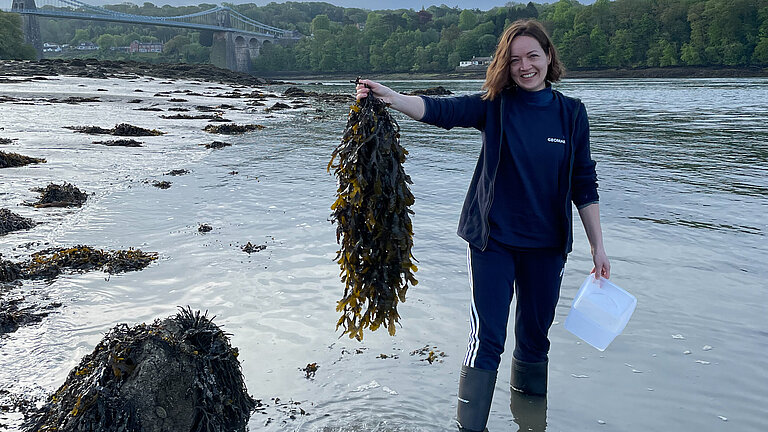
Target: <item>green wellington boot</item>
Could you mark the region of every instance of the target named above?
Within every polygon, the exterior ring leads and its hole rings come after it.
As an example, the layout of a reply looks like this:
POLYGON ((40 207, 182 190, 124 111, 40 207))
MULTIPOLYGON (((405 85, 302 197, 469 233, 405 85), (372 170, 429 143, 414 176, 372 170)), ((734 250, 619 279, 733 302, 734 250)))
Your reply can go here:
POLYGON ((460 375, 460 379, 458 395, 457 418, 458 427, 460 432, 479 432, 488 431, 485 428, 488 418, 492 400, 497 375, 496 371, 485 370, 466 366, 462 366, 460 375))
POLYGON ((511 390, 526 394, 544 396, 547 392, 547 381, 548 361, 534 363, 524 362, 513 357, 511 381, 511 390))

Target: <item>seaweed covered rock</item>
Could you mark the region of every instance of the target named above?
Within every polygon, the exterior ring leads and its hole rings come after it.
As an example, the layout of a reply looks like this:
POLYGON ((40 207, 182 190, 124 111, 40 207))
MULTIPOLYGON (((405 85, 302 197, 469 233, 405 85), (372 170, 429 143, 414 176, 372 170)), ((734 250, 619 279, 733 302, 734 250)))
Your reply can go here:
POLYGON ((153 186, 160 189, 167 189, 171 187, 172 183, 167 181, 158 181, 156 180, 152 182, 152 186, 153 186))
POLYGON ((393 336, 400 317, 396 308, 399 301, 404 301, 408 286, 418 283, 412 274, 417 270, 411 253, 413 232, 410 217, 414 197, 409 188, 411 181, 402 166, 408 152, 399 143, 399 127, 387 110, 384 102, 370 95, 352 105, 341 143, 333 152, 328 167, 329 172, 333 168, 338 181, 337 198, 332 207, 331 221, 337 224, 337 241, 341 246, 336 258, 341 270, 341 279, 345 286, 343 296, 337 305, 337 311, 343 312, 337 323, 350 338, 362 339, 365 327, 375 330, 383 324, 393 336))
POLYGON ((35 222, 28 218, 23 217, 5 208, 0 208, 0 236, 10 232, 29 229, 35 226, 35 222))
POLYGON ((23 277, 30 279, 52 278, 57 276, 65 270, 83 271, 102 270, 111 274, 141 270, 157 259, 157 253, 151 252, 144 252, 138 249, 134 249, 111 251, 106 251, 86 246, 81 245, 67 248, 52 248, 37 252, 32 255, 30 260, 22 265, 23 277))
POLYGON ((452 92, 446 89, 442 86, 431 87, 431 88, 415 90, 409 94, 414 95, 438 96, 454 94, 452 92))
POLYGON ((135 147, 142 147, 142 143, 138 141, 131 139, 116 139, 118 140, 93 141, 94 144, 99 144, 107 146, 135 147))
POLYGON ((96 126, 67 126, 66 129, 69 129, 79 133, 94 134, 106 134, 118 136, 155 136, 162 135, 165 133, 155 129, 147 129, 125 123, 120 123, 111 129, 107 129, 96 126))
POLYGON ((233 145, 232 144, 224 142, 218 141, 214 141, 214 142, 207 144, 204 145, 206 149, 220 149, 226 147, 233 145))
POLYGON ((289 105, 281 102, 277 102, 273 105, 265 109, 265 112, 270 112, 293 108, 289 105))
POLYGON ((108 333, 89 355, 85 356, 77 367, 71 370, 65 382, 51 397, 48 403, 24 425, 23 431, 55 430, 61 432, 89 431, 112 432, 181 432, 192 431, 227 432, 246 431, 247 423, 257 402, 248 394, 238 359, 238 350, 230 345, 227 335, 205 315, 187 308, 164 320, 132 327, 120 323, 108 333))
POLYGON ((36 188, 32 190, 41 194, 40 199, 31 205, 38 208, 47 207, 61 207, 80 206, 86 202, 88 195, 75 186, 66 182, 60 185, 52 183, 44 188, 36 188))
POLYGON ((5 282, 11 282, 16 280, 20 278, 22 274, 22 269, 20 264, 7 260, 3 260, 0 254, 0 283, 5 282))
POLYGON ((45 159, 30 157, 22 155, 16 153, 6 152, 0 151, 0 168, 18 167, 27 165, 31 164, 44 163, 47 161, 45 159))
POLYGON ((41 306, 32 304, 25 304, 24 299, 20 297, 9 299, 4 298, 0 299, 0 336, 5 334, 14 332, 20 327, 40 322, 44 318, 50 314, 50 310, 61 306, 61 303, 52 303, 45 306, 41 306))
POLYGON ((223 124, 221 125, 207 125, 203 130, 210 133, 226 134, 230 135, 237 134, 241 134, 252 131, 264 129, 264 125, 252 124, 239 125, 237 124, 223 124))

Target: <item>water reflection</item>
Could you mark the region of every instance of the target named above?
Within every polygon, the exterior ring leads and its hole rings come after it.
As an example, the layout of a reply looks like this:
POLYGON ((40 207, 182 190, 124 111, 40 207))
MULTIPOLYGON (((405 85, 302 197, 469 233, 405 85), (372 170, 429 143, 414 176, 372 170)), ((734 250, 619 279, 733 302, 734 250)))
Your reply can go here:
POLYGON ((512 413, 514 421, 518 426, 518 432, 541 432, 546 431, 547 425, 547 396, 541 396, 527 395, 512 389, 510 401, 510 409, 512 413))

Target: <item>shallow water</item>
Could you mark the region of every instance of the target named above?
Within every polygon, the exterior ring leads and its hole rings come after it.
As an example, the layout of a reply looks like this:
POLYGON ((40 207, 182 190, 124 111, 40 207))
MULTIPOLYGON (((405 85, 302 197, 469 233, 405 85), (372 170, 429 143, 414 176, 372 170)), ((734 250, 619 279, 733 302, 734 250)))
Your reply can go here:
MULTIPOLYGON (((40 324, 25 327, 0 339, 0 388, 14 393, 40 394, 57 389, 69 372, 117 322, 140 323, 171 315, 180 305, 209 311, 237 345, 250 394, 271 404, 266 414, 254 414, 249 429, 275 431, 436 431, 452 429, 459 367, 466 347, 468 296, 465 244, 455 234, 459 211, 479 148, 479 133, 469 130, 442 131, 399 116, 404 145, 411 151, 406 167, 414 182, 414 254, 419 261, 418 285, 409 290, 408 301, 399 307, 403 323, 396 336, 367 332, 363 343, 337 337, 335 303, 343 293, 335 262, 335 228, 328 220, 336 183, 325 167, 345 125, 346 107, 338 104, 266 114, 263 107, 245 107, 245 100, 211 97, 231 89, 225 85, 183 81, 60 78, 34 83, 0 84, 0 95, 37 100, 35 105, 1 103, 0 137, 19 139, 0 149, 48 159, 46 164, 0 170, 0 205, 42 223, 32 230, 0 236, 0 254, 16 260, 44 247, 84 244, 106 249, 139 248, 160 253, 159 261, 143 271, 109 276, 101 272, 63 276, 51 284, 26 283, 16 291, 64 305, 40 324), (204 133, 205 120, 160 120, 158 112, 135 111, 137 107, 215 105, 225 102, 244 109, 224 113, 236 123, 263 123, 266 129, 232 138, 204 133), (76 125, 111 127, 120 121, 168 132, 164 136, 141 138, 142 148, 118 148, 90 144, 97 138, 61 128, 76 125), (31 188, 69 181, 92 195, 81 209, 37 209, 19 205, 37 198, 31 188), (40 104, 39 98, 75 96, 99 96, 102 103, 40 104), (155 92, 186 89, 210 96, 173 95, 189 102, 172 103, 155 92), (431 365, 415 352, 428 345, 447 355, 431 365), (307 379, 300 369, 315 361, 320 367, 314 379, 307 379), (268 247, 250 255, 239 250, 248 241, 268 247), (200 146, 217 139, 234 146, 210 151, 200 146), (285 401, 299 402, 308 415, 295 417, 285 401), (172 188, 160 191, 145 181, 171 180, 172 188), (182 167, 191 173, 173 178, 162 174, 182 167), (211 224, 211 233, 197 233, 200 223, 211 224)), ((768 363, 766 240, 768 221, 768 79, 681 79, 677 80, 566 80, 558 89, 585 102, 591 118, 593 157, 598 161, 604 238, 612 264, 612 280, 638 297, 638 307, 626 330, 602 353, 567 332, 562 325, 575 292, 591 267, 586 239, 579 225, 566 272, 552 340, 547 426, 549 431, 644 431, 648 430, 767 431, 768 363)), ((503 356, 489 430, 518 430, 510 411, 509 352, 503 356)), ((479 81, 406 81, 388 83, 401 91, 442 85, 460 94, 478 89, 479 81)), ((302 84, 306 90, 349 92, 349 83, 302 84)), ((0 430, 16 430, 12 420, 0 420, 0 430)), ((284 85, 266 89, 280 93, 284 85)))

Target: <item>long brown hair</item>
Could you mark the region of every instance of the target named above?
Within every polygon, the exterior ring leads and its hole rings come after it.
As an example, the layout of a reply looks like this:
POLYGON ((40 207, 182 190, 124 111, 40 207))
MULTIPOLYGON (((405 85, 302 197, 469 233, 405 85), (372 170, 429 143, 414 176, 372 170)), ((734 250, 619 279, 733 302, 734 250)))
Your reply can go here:
POLYGON ((517 86, 511 77, 510 69, 511 53, 511 44, 514 38, 521 36, 530 36, 537 40, 545 52, 550 58, 550 62, 545 80, 550 83, 559 81, 564 74, 565 70, 563 65, 560 61, 556 49, 543 26, 539 21, 528 19, 522 19, 514 22, 506 29, 500 38, 492 61, 487 70, 485 82, 481 88, 486 91, 482 98, 488 100, 493 100, 503 89, 517 86))

